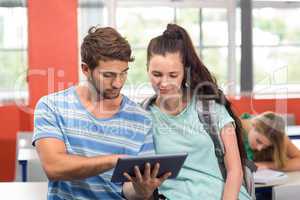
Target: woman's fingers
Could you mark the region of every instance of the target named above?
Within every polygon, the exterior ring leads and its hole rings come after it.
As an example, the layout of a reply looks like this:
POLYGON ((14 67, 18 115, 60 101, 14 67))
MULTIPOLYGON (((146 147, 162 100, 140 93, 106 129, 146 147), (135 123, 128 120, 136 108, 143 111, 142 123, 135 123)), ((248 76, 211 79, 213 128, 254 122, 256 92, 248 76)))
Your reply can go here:
POLYGON ((151 167, 150 163, 146 163, 145 166, 144 174, 144 178, 147 180, 151 178, 150 175, 151 167))
POLYGON ((126 172, 123 173, 123 174, 127 179, 128 181, 132 182, 133 180, 133 178, 126 172))
POLYGON ((136 181, 141 183, 143 180, 143 178, 140 171, 138 166, 135 166, 134 168, 135 178, 136 176, 136 181))
POLYGON ((159 163, 156 163, 153 169, 151 174, 151 178, 156 178, 158 174, 160 166, 159 163))
POLYGON ((158 176, 160 165, 159 163, 156 163, 152 171, 150 163, 146 163, 145 166, 144 170, 144 174, 142 175, 140 170, 138 166, 136 166, 134 167, 134 171, 135 177, 130 176, 128 173, 126 173, 125 171, 123 175, 128 179, 126 180, 137 183, 146 183, 148 180, 153 179, 158 179, 160 182, 161 183, 171 176, 171 172, 166 173, 162 176, 158 178, 157 176, 158 176))
POLYGON ((166 179, 172 175, 172 174, 173 173, 170 172, 166 173, 161 177, 159 179, 161 183, 165 181, 166 179))

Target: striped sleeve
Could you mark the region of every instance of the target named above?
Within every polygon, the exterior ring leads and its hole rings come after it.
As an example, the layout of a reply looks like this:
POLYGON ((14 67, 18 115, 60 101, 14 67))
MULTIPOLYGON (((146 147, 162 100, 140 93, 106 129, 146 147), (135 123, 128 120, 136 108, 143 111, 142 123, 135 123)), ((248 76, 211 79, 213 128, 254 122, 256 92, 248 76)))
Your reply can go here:
POLYGON ((45 138, 55 138, 61 140, 63 140, 63 135, 59 126, 58 120, 57 119, 57 115, 54 110, 54 106, 52 104, 51 106, 51 101, 47 98, 44 97, 40 99, 40 100, 37 104, 35 109, 34 116, 34 133, 32 141, 32 145, 35 146, 35 142, 40 139, 45 138))
POLYGON ((146 136, 145 137, 144 143, 142 145, 138 154, 139 155, 154 155, 155 153, 153 141, 153 130, 154 129, 150 128, 146 136))

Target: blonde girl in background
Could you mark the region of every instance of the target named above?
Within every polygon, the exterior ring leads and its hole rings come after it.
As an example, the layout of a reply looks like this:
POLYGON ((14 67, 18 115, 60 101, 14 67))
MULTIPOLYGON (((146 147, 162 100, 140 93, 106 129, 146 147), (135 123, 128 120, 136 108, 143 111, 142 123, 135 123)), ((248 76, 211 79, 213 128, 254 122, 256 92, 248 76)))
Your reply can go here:
POLYGON ((259 169, 272 169, 284 171, 295 171, 300 170, 300 151, 290 140, 285 132, 285 122, 283 118, 279 115, 273 112, 268 111, 261 114, 251 119, 248 114, 241 117, 244 130, 244 136, 243 140, 247 156, 249 160, 253 160, 259 169))

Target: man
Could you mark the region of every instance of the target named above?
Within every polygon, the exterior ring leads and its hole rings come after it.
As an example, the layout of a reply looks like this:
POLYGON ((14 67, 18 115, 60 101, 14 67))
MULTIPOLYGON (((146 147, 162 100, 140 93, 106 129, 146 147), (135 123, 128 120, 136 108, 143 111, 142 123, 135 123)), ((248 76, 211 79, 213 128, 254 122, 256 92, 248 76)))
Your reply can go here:
POLYGON ((119 93, 127 78, 128 63, 132 61, 130 44, 117 32, 111 28, 101 28, 91 27, 81 46, 82 71, 87 78, 87 84, 81 84, 41 98, 37 104, 35 112, 33 145, 35 145, 44 169, 49 179, 48 194, 48 200, 67 199, 125 199, 151 199, 153 191, 171 174, 167 174, 160 178, 156 178, 159 165, 155 166, 154 170, 150 170, 151 166, 146 165, 145 174, 141 175, 138 169, 135 170, 135 177, 125 176, 131 181, 124 184, 115 184, 111 182, 112 170, 115 166, 118 158, 128 155, 144 155, 153 153, 153 144, 150 118, 146 112, 125 96, 119 93))

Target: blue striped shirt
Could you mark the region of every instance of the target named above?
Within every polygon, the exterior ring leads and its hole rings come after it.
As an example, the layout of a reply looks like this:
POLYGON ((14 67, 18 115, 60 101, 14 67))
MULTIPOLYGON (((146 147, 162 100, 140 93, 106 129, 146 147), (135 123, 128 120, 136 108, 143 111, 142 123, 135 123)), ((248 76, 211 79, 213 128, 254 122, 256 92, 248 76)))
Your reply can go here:
MULTIPOLYGON (((139 106, 124 96, 118 113, 110 118, 97 118, 88 111, 81 103, 74 86, 65 90, 42 97, 37 104, 34 116, 34 127, 33 146, 35 141, 44 138, 55 138, 61 140, 65 143, 68 154, 90 157, 94 156, 116 154, 141 155, 154 154, 153 146, 152 125, 150 115, 139 106)), ((48 188, 48 200, 68 199, 123 199, 121 195, 122 185, 110 182, 113 170, 111 170, 99 175, 80 180, 68 181, 50 181, 48 188)))

